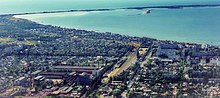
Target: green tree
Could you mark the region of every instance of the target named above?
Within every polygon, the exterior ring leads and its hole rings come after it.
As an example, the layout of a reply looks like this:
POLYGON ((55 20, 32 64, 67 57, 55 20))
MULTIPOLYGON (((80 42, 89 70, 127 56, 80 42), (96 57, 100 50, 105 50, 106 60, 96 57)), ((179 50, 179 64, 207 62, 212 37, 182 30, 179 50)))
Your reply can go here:
POLYGON ((119 89, 114 89, 112 93, 114 96, 121 96, 119 95, 123 92, 119 89))

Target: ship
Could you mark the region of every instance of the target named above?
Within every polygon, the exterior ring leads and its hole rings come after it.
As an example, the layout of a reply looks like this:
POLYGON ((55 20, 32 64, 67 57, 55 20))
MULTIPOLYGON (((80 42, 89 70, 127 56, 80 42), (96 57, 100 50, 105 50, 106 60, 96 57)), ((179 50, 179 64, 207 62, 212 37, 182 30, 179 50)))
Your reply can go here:
POLYGON ((148 10, 144 11, 144 14, 150 14, 151 12, 151 10, 148 10))

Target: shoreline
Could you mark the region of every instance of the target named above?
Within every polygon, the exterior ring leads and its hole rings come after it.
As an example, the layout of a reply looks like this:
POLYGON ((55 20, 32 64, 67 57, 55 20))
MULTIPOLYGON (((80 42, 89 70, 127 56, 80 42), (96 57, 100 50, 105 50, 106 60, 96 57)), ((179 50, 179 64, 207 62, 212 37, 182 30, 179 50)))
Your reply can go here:
POLYGON ((42 25, 49 25, 57 27, 66 28, 64 29, 69 29, 84 30, 90 32, 103 33, 107 33, 118 34, 123 36, 136 37, 142 38, 147 37, 145 38, 155 39, 159 41, 167 41, 171 42, 184 43, 193 44, 197 44, 201 45, 204 44, 214 46, 220 47, 220 44, 211 44, 207 42, 203 42, 189 41, 188 42, 184 41, 180 41, 169 39, 162 39, 146 36, 137 36, 125 34, 120 34, 122 33, 126 33, 124 32, 120 32, 106 31, 91 29, 82 28, 78 27, 80 28, 72 27, 68 27, 57 25, 47 24, 41 23, 27 19, 26 18, 18 17, 16 17, 21 15, 13 15, 15 16, 10 16, 8 17, 13 17, 18 19, 22 19, 36 23, 42 25))
POLYGON ((220 7, 220 4, 202 4, 198 5, 169 5, 153 6, 147 6, 137 7, 133 7, 117 8, 108 8, 92 9, 80 9, 76 10, 72 9, 73 10, 64 10, 50 11, 46 11, 34 12, 18 13, 12 14, 14 13, 10 14, 0 14, 0 16, 8 16, 23 15, 39 14, 59 13, 68 12, 87 12, 102 11, 111 11, 123 9, 128 9, 141 10, 149 8, 152 9, 162 8, 165 9, 175 9, 190 8, 194 8, 209 7, 220 7))
POLYGON ((214 44, 203 43, 195 42, 191 42, 179 41, 167 39, 161 39, 145 36, 135 36, 123 34, 118 33, 109 31, 104 31, 89 29, 78 28, 72 27, 67 27, 55 25, 47 24, 45 24, 37 22, 27 19, 23 18, 15 17, 16 15, 14 16, 8 16, 11 17, 19 19, 22 19, 27 21, 34 22, 34 23, 46 26, 51 26, 58 27, 66 29, 72 29, 85 31, 99 33, 101 34, 108 33, 116 34, 129 37, 133 37, 144 38, 148 38, 154 40, 165 42, 172 42, 176 43, 189 44, 200 45, 204 45, 202 44, 213 46, 220 47, 220 45, 214 44))
MULTIPOLYGON (((208 42, 197 40, 190 40, 190 41, 171 39, 163 39, 155 37, 149 36, 137 36, 133 35, 125 34, 127 32, 117 32, 109 30, 107 31, 92 29, 77 27, 78 28, 72 27, 64 26, 49 24, 39 22, 30 20, 31 19, 27 19, 27 20, 38 23, 39 24, 46 25, 59 26, 63 28, 67 28, 74 29, 82 30, 93 31, 102 33, 109 32, 116 34, 124 35, 128 36, 143 37, 154 38, 152 39, 163 40, 174 41, 188 43, 206 44, 207 44, 215 46, 220 46, 220 44, 215 42, 209 42, 208 40, 208 42)), ((9 16, 13 17, 25 15, 38 15, 53 14, 72 13, 70 12, 75 13, 81 12, 83 13, 96 12, 96 11, 98 12, 111 11, 131 9, 142 10, 146 8, 147 7, 129 7, 125 8, 121 8, 107 9, 98 9, 82 10, 76 10, 60 11, 54 11, 50 12, 46 13, 48 12, 28 13, 13 14, 7 15, 2 15, 5 16, 9 16)), ((213 5, 177 5, 174 7, 184 7, 182 8, 186 7, 190 9, 193 8, 201 8, 210 7, 208 8, 216 7, 220 7, 220 4, 217 4, 213 5)), ((156 8, 157 8, 161 7, 159 8, 167 8, 171 10, 175 8, 170 8, 174 6, 150 6, 156 8)), ((25 19, 27 18, 18 17, 18 18, 25 19)), ((177 8, 181 10, 183 9, 179 8, 177 8)), ((2 16, 1 14, 0 16, 2 16)))
POLYGON ((208 43, 210 42, 199 42, 195 40, 196 41, 186 41, 167 39, 162 39, 154 37, 144 36, 139 36, 124 34, 120 34, 126 32, 118 32, 110 31, 106 31, 91 29, 82 28, 78 27, 79 28, 72 27, 58 26, 60 25, 47 24, 34 21, 26 18, 20 17, 18 16, 27 15, 35 15, 40 14, 38 15, 51 14, 68 13, 74 12, 78 13, 83 12, 98 12, 107 11, 124 10, 128 9, 127 10, 131 9, 138 10, 143 10, 148 8, 155 9, 159 8, 164 9, 164 8, 169 9, 174 9, 191 8, 195 8, 212 7, 220 7, 220 4, 205 4, 203 5, 175 5, 157 6, 152 6, 138 7, 134 7, 118 8, 96 9, 92 9, 74 10, 70 10, 56 11, 52 11, 34 12, 26 13, 8 14, 0 15, 0 17, 12 17, 20 19, 24 19, 28 21, 34 22, 41 25, 48 25, 55 26, 63 28, 71 29, 82 30, 94 32, 99 33, 105 33, 110 32, 110 33, 122 35, 127 36, 134 37, 138 37, 142 38, 145 37, 162 41, 168 41, 184 43, 201 44, 205 44, 215 46, 220 46, 220 44, 216 44, 215 42, 208 43))

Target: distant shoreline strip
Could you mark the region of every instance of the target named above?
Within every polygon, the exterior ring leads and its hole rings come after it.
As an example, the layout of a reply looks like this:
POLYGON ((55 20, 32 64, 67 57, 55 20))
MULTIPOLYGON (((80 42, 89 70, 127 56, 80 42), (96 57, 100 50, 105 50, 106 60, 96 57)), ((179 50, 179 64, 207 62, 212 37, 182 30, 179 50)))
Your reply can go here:
POLYGON ((53 13, 57 13, 72 12, 85 12, 100 11, 111 11, 123 9, 132 9, 141 10, 149 8, 153 9, 154 8, 160 8, 175 9, 187 8, 192 7, 192 8, 205 7, 219 7, 220 5, 220 4, 206 4, 202 5, 175 5, 159 6, 153 6, 137 7, 133 7, 119 8, 99 9, 85 9, 79 10, 81 9, 77 10, 71 10, 55 11, 50 11, 34 12, 21 13, 13 14, 4 14, 0 15, 1 16, 9 16, 22 15, 37 14, 44 14, 53 13))

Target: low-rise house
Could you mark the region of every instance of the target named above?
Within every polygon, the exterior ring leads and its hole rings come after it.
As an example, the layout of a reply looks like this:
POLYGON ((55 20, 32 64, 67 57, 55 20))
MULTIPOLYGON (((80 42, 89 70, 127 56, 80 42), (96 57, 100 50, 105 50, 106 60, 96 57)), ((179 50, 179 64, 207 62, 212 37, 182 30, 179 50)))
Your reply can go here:
POLYGON ((18 78, 16 81, 15 79, 14 86, 20 86, 24 87, 27 86, 27 78, 25 77, 22 77, 18 78))

